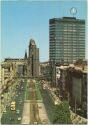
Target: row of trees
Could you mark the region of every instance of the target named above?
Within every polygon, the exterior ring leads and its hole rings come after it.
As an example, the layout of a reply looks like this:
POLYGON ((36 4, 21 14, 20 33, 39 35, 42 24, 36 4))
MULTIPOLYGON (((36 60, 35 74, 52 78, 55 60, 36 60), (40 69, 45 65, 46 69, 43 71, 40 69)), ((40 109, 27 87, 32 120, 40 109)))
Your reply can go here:
POLYGON ((63 101, 60 105, 56 105, 54 110, 55 110, 54 116, 53 119, 53 124, 71 124, 70 113, 69 109, 69 105, 67 101, 63 101))

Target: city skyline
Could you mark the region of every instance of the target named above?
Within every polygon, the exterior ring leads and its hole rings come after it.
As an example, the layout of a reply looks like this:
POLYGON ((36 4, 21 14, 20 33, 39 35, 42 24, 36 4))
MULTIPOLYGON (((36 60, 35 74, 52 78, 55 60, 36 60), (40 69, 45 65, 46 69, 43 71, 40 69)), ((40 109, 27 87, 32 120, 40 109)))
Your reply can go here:
POLYGON ((69 1, 64 2, 66 1, 46 2, 23 2, 25 1, 21 2, 4 2, 6 1, 2 2, 2 14, 1 18, 2 24, 2 35, 1 42, 2 42, 1 46, 2 50, 1 59, 8 58, 8 57, 13 58, 18 57, 24 57, 26 47, 28 52, 28 47, 29 41, 32 37, 35 40, 37 45, 40 49, 40 61, 47 61, 49 56, 49 19, 54 18, 58 18, 66 16, 68 16, 72 17, 71 13, 70 15, 70 10, 73 6, 74 7, 77 9, 77 13, 75 17, 79 19, 85 19, 86 21, 86 14, 87 8, 86 1, 69 1), (60 13, 57 12, 61 11, 60 12, 60 13))

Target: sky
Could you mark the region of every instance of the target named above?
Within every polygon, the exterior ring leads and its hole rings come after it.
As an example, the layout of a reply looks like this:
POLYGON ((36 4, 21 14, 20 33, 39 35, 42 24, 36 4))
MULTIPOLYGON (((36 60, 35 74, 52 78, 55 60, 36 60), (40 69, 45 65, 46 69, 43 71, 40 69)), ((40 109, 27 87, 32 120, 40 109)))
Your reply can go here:
POLYGON ((74 16, 77 18, 86 20, 87 6, 86 1, 80 0, 75 0, 71 1, 67 0, 57 1, 36 1, 20 0, 16 0, 14 1, 3 1, 1 4, 1 59, 8 58, 8 57, 13 58, 22 58, 24 57, 25 49, 26 49, 28 53, 28 48, 29 42, 31 38, 35 40, 37 47, 39 47, 40 51, 40 61, 48 61, 49 57, 49 19, 54 18, 61 18, 64 16, 68 16, 72 17, 71 13, 70 15, 70 10, 73 6, 74 7, 77 9, 77 14, 74 16))

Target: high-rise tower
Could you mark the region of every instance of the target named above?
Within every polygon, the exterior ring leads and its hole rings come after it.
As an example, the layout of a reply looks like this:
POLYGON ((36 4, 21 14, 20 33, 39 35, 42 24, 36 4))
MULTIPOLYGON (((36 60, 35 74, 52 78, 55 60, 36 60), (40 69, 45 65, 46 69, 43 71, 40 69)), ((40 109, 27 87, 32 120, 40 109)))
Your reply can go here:
POLYGON ((65 17, 61 18, 54 18, 49 20, 49 59, 51 62, 60 63, 73 63, 77 60, 80 59, 84 59, 85 57, 85 20, 76 19, 75 17, 65 17))

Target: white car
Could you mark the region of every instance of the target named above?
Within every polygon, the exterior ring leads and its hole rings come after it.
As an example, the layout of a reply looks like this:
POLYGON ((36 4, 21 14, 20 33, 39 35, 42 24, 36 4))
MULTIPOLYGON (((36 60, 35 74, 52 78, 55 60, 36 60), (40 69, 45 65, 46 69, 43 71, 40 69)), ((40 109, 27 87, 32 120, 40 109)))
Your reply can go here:
POLYGON ((21 117, 18 117, 18 121, 22 120, 21 119, 21 117))
POLYGON ((37 124, 37 122, 34 122, 34 124, 37 124))
POLYGON ((16 112, 18 115, 20 111, 18 110, 16 110, 16 112))
POLYGON ((4 113, 6 113, 7 112, 5 108, 3 112, 4 113))

